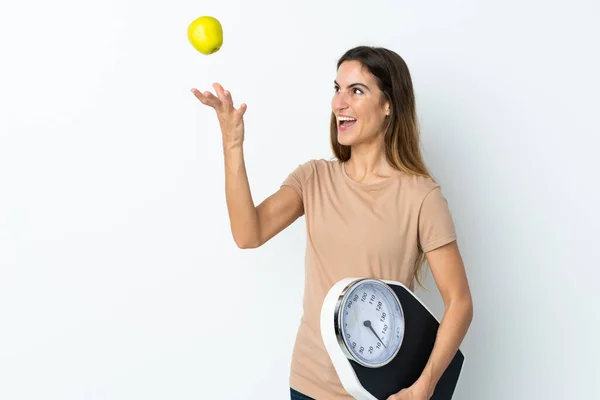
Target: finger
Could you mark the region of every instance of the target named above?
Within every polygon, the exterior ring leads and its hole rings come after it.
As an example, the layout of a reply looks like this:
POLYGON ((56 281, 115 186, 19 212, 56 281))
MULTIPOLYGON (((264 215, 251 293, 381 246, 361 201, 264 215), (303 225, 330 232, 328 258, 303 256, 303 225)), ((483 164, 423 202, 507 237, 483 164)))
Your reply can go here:
POLYGON ((223 93, 224 99, 224 103, 228 105, 226 106, 233 107, 233 100, 231 94, 228 90, 224 90, 223 93))
POLYGON ((194 88, 191 90, 195 97, 197 98, 204 104, 212 107, 216 107, 216 105, 214 101, 215 97, 209 92, 206 91, 203 93, 198 90, 194 88))
POLYGON ((237 111, 239 119, 240 117, 241 119, 244 115, 247 109, 247 105, 244 103, 242 103, 237 111))
POLYGON ((218 97, 222 102, 226 104, 226 97, 224 88, 218 83, 214 83, 213 86, 218 97))
POLYGON ((195 88, 192 88, 191 91, 199 101, 206 105, 209 105, 209 101, 208 100, 200 91, 195 88))
POLYGON ((214 87, 219 99, 224 107, 225 110, 231 110, 235 107, 233 107, 233 103, 230 92, 224 89, 220 84, 216 83, 212 85, 214 87))
POLYGON ((221 106, 221 102, 219 98, 215 96, 212 92, 208 91, 206 91, 205 90, 204 95, 207 99, 210 105, 216 109, 220 107, 221 106))

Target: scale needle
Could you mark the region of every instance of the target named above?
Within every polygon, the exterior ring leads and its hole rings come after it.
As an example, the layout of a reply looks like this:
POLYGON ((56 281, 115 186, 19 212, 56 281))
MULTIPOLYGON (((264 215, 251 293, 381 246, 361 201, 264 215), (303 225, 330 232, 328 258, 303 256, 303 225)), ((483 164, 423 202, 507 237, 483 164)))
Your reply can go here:
POLYGON ((365 320, 367 321, 364 321, 363 325, 369 328, 377 338, 382 344, 384 347, 384 348, 386 347, 382 340, 381 340, 377 334, 374 330, 371 324, 370 320, 365 320))

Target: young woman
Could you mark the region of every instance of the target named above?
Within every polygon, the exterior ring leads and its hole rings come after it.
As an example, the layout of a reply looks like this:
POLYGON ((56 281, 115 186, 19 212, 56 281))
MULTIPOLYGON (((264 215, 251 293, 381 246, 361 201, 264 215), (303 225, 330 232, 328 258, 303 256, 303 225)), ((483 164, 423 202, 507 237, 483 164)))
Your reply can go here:
POLYGON ((418 283, 424 262, 428 263, 446 307, 431 356, 419 379, 411 386, 390 397, 394 400, 429 400, 441 375, 455 354, 472 320, 472 300, 463 262, 458 248, 453 220, 440 186, 431 177, 421 155, 419 134, 411 76, 405 62, 397 53, 385 48, 360 46, 349 50, 338 60, 332 105, 330 140, 335 160, 309 160, 292 171, 277 191, 257 206, 253 202, 246 173, 243 152, 245 103, 235 109, 230 93, 218 84, 213 84, 216 94, 191 89, 199 100, 216 111, 222 134, 226 176, 226 198, 233 238, 240 248, 255 248, 261 246, 301 216, 305 216, 307 233, 306 276, 302 316, 293 352, 290 379, 291 399, 347 400, 352 398, 344 391, 326 351, 320 335, 320 309, 326 293, 337 280, 350 276, 358 276, 399 281, 411 289, 418 283))

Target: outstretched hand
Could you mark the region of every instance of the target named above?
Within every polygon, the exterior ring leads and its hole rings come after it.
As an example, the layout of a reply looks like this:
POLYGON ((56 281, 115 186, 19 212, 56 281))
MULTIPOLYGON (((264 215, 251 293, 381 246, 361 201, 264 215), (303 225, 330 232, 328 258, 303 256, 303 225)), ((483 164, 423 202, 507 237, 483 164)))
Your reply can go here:
POLYGON ((213 87, 216 93, 216 96, 209 91, 200 92, 197 88, 192 88, 191 91, 201 103, 213 108, 216 111, 223 138, 224 145, 240 145, 244 139, 244 126, 243 117, 248 106, 243 102, 237 110, 233 104, 231 93, 223 88, 220 84, 214 82, 213 87))

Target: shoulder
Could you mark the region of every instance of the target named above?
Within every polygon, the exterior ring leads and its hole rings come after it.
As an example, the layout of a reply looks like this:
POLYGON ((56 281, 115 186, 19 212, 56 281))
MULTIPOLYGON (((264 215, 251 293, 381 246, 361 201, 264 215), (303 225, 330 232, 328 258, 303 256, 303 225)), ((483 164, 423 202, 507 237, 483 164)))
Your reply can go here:
POLYGON ((323 170, 330 169, 336 166, 336 164, 340 164, 338 163, 340 162, 334 159, 330 160, 322 158, 318 158, 320 159, 311 159, 306 162, 302 165, 311 166, 309 167, 315 170, 323 170))
POLYGON ((401 187, 411 195, 417 198, 422 199, 426 197, 431 193, 437 191, 441 191, 441 185, 435 181, 432 177, 406 173, 402 172, 400 176, 401 187))
POLYGON ((310 159, 298 165, 295 170, 294 173, 302 177, 305 181, 314 177, 333 171, 338 165, 337 160, 329 160, 321 158, 319 159, 310 159))

